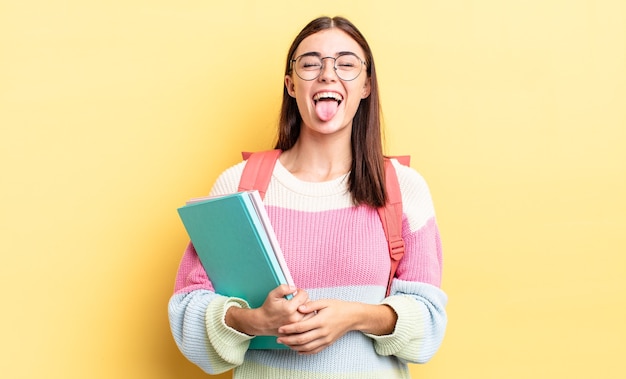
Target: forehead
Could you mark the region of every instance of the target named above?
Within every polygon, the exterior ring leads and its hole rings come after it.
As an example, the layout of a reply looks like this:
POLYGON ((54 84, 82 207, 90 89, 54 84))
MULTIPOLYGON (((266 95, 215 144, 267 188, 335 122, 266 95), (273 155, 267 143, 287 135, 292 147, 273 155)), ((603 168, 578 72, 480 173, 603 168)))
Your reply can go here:
POLYGON ((356 41, 345 32, 337 28, 331 28, 318 32, 307 37, 302 41, 296 50, 294 56, 298 56, 305 53, 312 52, 317 52, 324 56, 334 56, 341 52, 352 52, 364 58, 364 51, 356 41))

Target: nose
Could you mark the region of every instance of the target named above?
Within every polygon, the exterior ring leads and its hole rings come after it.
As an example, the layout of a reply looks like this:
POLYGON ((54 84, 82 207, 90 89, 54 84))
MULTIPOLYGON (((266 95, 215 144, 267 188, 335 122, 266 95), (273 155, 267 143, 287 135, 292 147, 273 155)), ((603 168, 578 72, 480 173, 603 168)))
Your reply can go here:
POLYGON ((333 57, 322 57, 322 63, 321 72, 318 79, 322 81, 336 81, 338 78, 335 67, 335 61, 333 57))

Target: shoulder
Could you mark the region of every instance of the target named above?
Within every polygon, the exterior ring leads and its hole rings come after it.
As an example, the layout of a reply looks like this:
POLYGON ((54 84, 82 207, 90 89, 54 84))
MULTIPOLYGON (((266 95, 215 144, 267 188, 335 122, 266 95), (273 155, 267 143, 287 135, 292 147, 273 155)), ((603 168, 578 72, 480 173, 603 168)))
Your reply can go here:
POLYGON ((427 183, 425 179, 418 171, 411 167, 402 164, 392 158, 393 166, 394 166, 404 201, 405 197, 409 198, 416 197, 420 198, 426 196, 430 198, 430 191, 427 183))
POLYGON ((392 160, 397 176, 402 196, 403 208, 403 212, 413 227, 418 228, 425 224, 429 220, 435 217, 434 207, 429 187, 425 179, 418 171, 411 167, 403 165, 393 158, 392 160))
POLYGON ((409 166, 404 165, 397 160, 392 158, 391 161, 392 162, 402 188, 405 186, 410 186, 418 188, 427 188, 428 186, 424 177, 415 169, 409 166))
POLYGON ((226 169, 219 175, 212 188, 210 194, 211 196, 229 194, 237 191, 239 186, 239 182, 244 168, 247 161, 242 161, 226 169))

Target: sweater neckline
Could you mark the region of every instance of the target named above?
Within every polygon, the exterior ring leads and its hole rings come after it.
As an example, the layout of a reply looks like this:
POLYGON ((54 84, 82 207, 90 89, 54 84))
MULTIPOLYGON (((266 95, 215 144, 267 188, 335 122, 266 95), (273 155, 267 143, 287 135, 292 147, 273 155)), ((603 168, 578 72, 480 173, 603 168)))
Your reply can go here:
POLYGON ((311 182, 302 180, 293 175, 290 171, 286 169, 278 159, 273 174, 273 175, 282 185, 291 190, 300 194, 315 197, 329 196, 333 195, 344 194, 349 190, 347 185, 349 172, 329 181, 317 182, 311 182))

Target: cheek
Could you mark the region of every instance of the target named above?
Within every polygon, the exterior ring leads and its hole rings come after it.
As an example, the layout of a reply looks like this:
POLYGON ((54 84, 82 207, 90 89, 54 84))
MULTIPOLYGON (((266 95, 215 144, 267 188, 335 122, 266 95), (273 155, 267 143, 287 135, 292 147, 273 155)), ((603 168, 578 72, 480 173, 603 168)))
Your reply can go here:
POLYGON ((309 99, 308 100, 308 95, 306 91, 300 88, 300 89, 296 87, 295 92, 295 96, 294 96, 299 106, 307 104, 309 99))
POLYGON ((306 83, 299 82, 295 82, 292 86, 292 96, 296 98, 297 99, 304 99, 309 91, 309 89, 306 85, 306 83))
POLYGON ((348 90, 352 98, 356 97, 360 100, 367 97, 369 94, 369 86, 368 86, 366 81, 364 80, 360 80, 357 82, 353 82, 347 90, 348 90))
POLYGON ((354 105, 358 107, 358 106, 363 99, 367 97, 368 93, 367 89, 362 86, 358 85, 351 89, 351 95, 349 100, 351 104, 356 104, 354 105))
POLYGON ((301 91, 299 92, 297 88, 296 87, 295 99, 298 110, 301 116, 306 118, 308 114, 314 112, 312 104, 309 98, 304 94, 307 92, 301 91))

